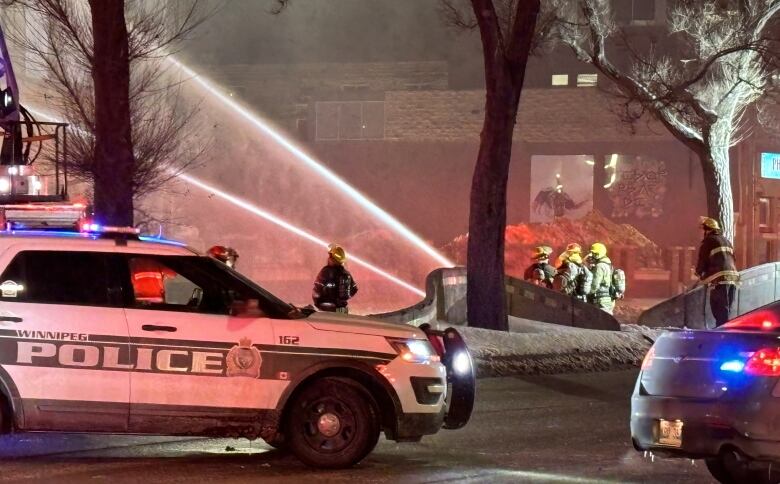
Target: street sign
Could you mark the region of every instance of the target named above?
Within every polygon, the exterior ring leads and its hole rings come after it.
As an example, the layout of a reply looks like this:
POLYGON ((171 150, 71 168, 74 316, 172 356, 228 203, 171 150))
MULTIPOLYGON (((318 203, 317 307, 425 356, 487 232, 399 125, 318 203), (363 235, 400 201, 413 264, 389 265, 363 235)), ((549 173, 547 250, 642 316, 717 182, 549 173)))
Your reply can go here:
POLYGON ((780 179, 780 153, 761 153, 761 177, 763 178, 780 179))

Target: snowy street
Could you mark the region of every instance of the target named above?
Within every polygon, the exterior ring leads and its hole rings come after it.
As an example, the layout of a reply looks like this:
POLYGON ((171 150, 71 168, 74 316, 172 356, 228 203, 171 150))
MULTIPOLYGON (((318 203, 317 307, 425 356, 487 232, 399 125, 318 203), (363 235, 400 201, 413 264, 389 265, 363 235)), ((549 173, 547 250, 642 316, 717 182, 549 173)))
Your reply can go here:
POLYGON ((493 378, 480 380, 476 412, 470 424, 460 431, 443 431, 416 444, 397 444, 382 440, 375 451, 355 469, 340 471, 319 471, 306 468, 293 457, 274 450, 261 443, 220 439, 168 439, 131 437, 34 435, 4 437, 0 442, 1 467, 0 482, 37 482, 43 479, 55 482, 154 482, 301 482, 309 478, 323 482, 532 482, 592 483, 599 482, 712 482, 703 463, 683 460, 646 460, 631 447, 628 430, 629 398, 637 370, 615 372, 512 378, 493 378))

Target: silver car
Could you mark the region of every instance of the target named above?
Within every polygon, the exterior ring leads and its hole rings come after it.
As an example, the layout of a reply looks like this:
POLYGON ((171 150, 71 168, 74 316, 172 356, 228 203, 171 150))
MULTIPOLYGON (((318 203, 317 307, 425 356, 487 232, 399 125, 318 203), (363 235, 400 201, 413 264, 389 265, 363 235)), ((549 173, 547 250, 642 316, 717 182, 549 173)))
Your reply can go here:
POLYGON ((655 343, 646 356, 633 393, 631 413, 631 435, 635 449, 673 457, 704 459, 711 474, 722 483, 761 482, 780 482, 780 303, 773 303, 746 314, 715 330, 681 330, 665 332, 655 343))

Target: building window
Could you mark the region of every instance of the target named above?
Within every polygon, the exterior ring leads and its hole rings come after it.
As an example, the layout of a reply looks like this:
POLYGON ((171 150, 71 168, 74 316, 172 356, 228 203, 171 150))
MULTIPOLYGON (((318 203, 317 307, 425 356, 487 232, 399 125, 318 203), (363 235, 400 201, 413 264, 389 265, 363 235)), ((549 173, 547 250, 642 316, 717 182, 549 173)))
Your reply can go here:
POLYGON ((656 9, 655 0, 614 0, 613 6, 616 20, 622 24, 648 25, 653 23, 655 19, 655 11, 656 9))
POLYGON ((552 80, 552 86, 567 86, 569 82, 568 79, 569 78, 568 74, 553 74, 552 77, 551 82, 552 80))
POLYGON ((598 78, 598 74, 577 74, 577 87, 593 87, 597 86, 598 78))
POLYGON ((766 233, 774 232, 771 225, 771 200, 766 197, 758 197, 758 224, 759 232, 766 233))
POLYGON ((347 102, 316 102, 315 107, 316 120, 315 125, 315 139, 319 141, 338 140, 384 139, 384 101, 349 101, 347 102))

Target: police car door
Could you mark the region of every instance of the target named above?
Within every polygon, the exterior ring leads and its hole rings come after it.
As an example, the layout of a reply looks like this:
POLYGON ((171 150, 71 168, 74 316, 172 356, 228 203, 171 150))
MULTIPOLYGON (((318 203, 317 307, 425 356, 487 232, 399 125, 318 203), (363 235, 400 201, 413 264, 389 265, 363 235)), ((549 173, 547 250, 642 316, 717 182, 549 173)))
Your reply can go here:
MULTIPOLYGON (((0 286, 0 379, 12 395, 17 425, 26 430, 95 431, 126 431, 129 412, 128 329, 118 292, 110 290, 118 287, 109 277, 109 265, 116 259, 111 253, 52 250, 16 250, 12 249, 0 256, 0 267, 4 267, 0 286)), ((47 245, 31 243, 26 248, 47 245)))
POLYGON ((258 346, 271 344, 273 340, 271 321, 266 318, 229 317, 230 300, 243 291, 237 279, 230 280, 229 273, 215 260, 193 256, 127 255, 129 291, 133 297, 127 304, 126 311, 135 364, 131 382, 131 408, 130 431, 142 433, 192 434, 243 421, 258 421, 258 411, 273 408, 285 383, 268 378, 263 369, 263 358, 258 346))

